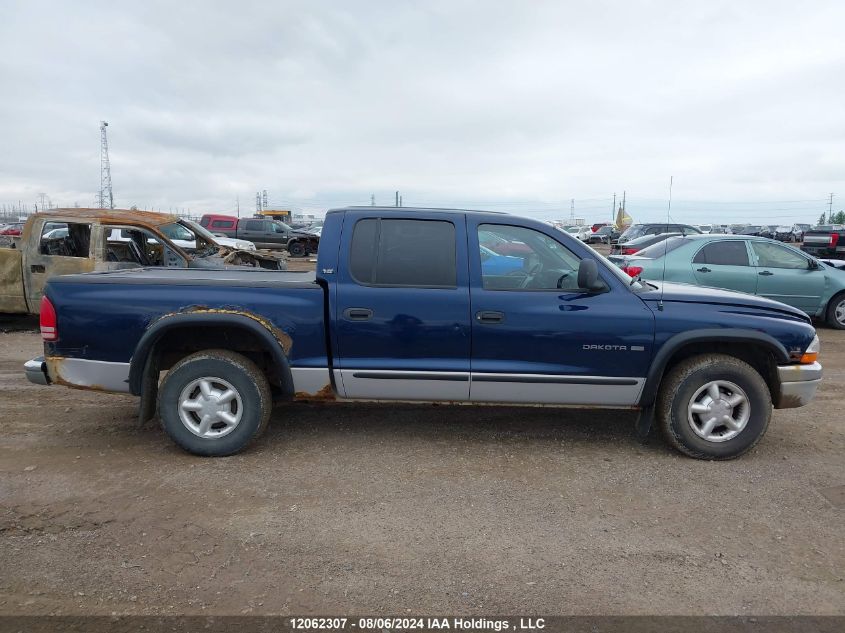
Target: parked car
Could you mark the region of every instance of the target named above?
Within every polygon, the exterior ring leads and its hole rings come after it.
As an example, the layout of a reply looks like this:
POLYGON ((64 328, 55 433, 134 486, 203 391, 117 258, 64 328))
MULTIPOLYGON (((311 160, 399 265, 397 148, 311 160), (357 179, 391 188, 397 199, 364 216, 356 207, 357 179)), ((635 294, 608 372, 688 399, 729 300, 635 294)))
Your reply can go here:
POLYGON ((479 244, 489 249, 499 255, 514 256, 523 256, 531 252, 530 247, 519 240, 511 240, 491 231, 481 231, 479 234, 479 244))
POLYGON ((200 220, 200 225, 204 228, 214 233, 222 234, 222 231, 235 231, 237 226, 238 218, 234 216, 215 214, 204 214, 200 220))
POLYGON ((793 230, 793 226, 781 225, 777 225, 771 233, 771 238, 783 242, 795 242, 795 235, 793 230))
POLYGON ((224 248, 200 235, 188 234, 195 238, 190 253, 168 237, 176 231, 188 230, 184 220, 165 214, 137 211, 86 209, 58 209, 31 216, 14 248, 0 248, 0 313, 38 313, 45 283, 52 277, 65 274, 147 267, 198 268, 259 267, 282 271, 286 266, 283 258, 244 250, 224 248))
POLYGON ((845 226, 839 225, 819 225, 805 232, 801 249, 802 250, 816 257, 823 258, 841 258, 845 257, 845 226))
POLYGON ((613 241, 617 240, 621 234, 614 226, 606 225, 593 232, 588 237, 587 242, 591 244, 598 243, 610 244, 613 241))
POLYGON ((811 225, 801 223, 797 223, 792 226, 793 237, 792 241, 797 242, 802 242, 804 238, 804 234, 811 229, 811 225))
POLYGON ((775 239, 776 232, 779 225, 764 225, 759 233, 759 237, 764 237, 768 239, 775 239))
POLYGON ((643 250, 633 256, 612 258, 626 272, 648 280, 665 280, 744 292, 779 301, 799 309, 811 316, 826 320, 831 327, 845 330, 845 274, 792 247, 769 239, 744 236, 687 236, 671 238, 664 243, 643 250))
POLYGON ((4 225, 0 231, 0 235, 7 236, 14 236, 16 237, 21 235, 24 223, 20 222, 15 222, 4 225))
POLYGON ((207 214, 201 218, 200 224, 215 233, 221 233, 230 238, 243 239, 252 242, 259 249, 285 249, 292 257, 301 257, 317 252, 320 236, 307 231, 295 230, 283 222, 263 217, 244 218, 207 214))
POLYGON ((628 255, 632 255, 642 250, 667 239, 682 234, 678 233, 665 233, 656 235, 646 235, 622 244, 618 243, 612 246, 611 254, 628 255))
POLYGON ((738 231, 735 231, 735 234, 751 236, 761 236, 761 233, 767 229, 767 227, 760 225, 747 225, 743 227, 738 231))
POLYGON ((750 226, 746 224, 732 224, 728 226, 730 230, 728 234, 741 234, 743 230, 750 226))
POLYGON ((618 240, 618 244, 623 244, 639 237, 647 235, 653 235, 669 233, 679 233, 684 235, 691 234, 701 234, 701 229, 690 225, 673 223, 644 223, 642 224, 634 224, 622 233, 618 240))
POLYGON ((366 207, 329 210, 315 273, 152 269, 57 277, 49 281, 40 316, 45 355, 26 362, 25 371, 30 382, 129 393, 141 397, 140 418, 147 421, 157 410, 167 434, 185 450, 201 455, 228 455, 243 449, 267 427, 273 403, 294 400, 380 400, 629 407, 640 409, 639 431, 645 433, 654 417, 669 444, 693 458, 730 459, 750 450, 765 433, 773 409, 807 405, 820 383, 819 343, 809 319, 799 309, 752 295, 673 284, 638 283, 583 243, 539 221, 494 213, 452 210, 366 207), (481 241, 490 235, 527 246, 522 267, 503 274, 483 270, 481 241))
POLYGON ((253 251, 257 250, 255 244, 249 240, 229 238, 224 235, 214 235, 199 224, 191 220, 183 219, 179 231, 183 227, 192 234, 190 236, 183 234, 178 237, 172 233, 177 225, 168 225, 169 233, 168 230, 163 231, 176 243, 190 252, 197 250, 197 235, 201 236, 207 242, 234 249, 253 251))
POLYGON ((592 229, 588 226, 582 226, 568 226, 563 229, 570 235, 583 242, 587 242, 592 234, 592 229))
POLYGON ((600 222, 598 223, 594 223, 590 228, 593 233, 597 232, 603 227, 609 226, 611 224, 608 222, 600 222))
POLYGON ((305 230, 318 236, 321 236, 323 224, 323 220, 319 220, 310 224, 305 230))
POLYGON ((704 224, 702 225, 698 225, 698 227, 702 234, 708 234, 712 232, 714 228, 714 225, 710 224, 704 224))

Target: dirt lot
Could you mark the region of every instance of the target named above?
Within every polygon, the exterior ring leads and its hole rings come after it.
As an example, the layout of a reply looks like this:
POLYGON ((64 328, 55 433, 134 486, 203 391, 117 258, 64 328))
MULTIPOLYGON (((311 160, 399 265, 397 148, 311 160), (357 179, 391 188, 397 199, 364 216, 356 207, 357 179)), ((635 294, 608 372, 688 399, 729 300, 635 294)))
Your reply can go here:
POLYGON ((40 339, 23 323, 0 338, 0 614, 214 613, 403 613, 845 614, 845 579, 843 381, 845 374, 845 333, 821 328, 826 381, 812 407, 775 413, 767 438, 747 457, 728 463, 698 462, 671 453, 656 437, 644 446, 633 437, 631 413, 545 409, 409 406, 386 409, 373 406, 296 405, 277 412, 265 438, 243 455, 222 459, 198 459, 176 449, 157 426, 137 427, 133 398, 28 384, 21 363, 40 352, 40 339))

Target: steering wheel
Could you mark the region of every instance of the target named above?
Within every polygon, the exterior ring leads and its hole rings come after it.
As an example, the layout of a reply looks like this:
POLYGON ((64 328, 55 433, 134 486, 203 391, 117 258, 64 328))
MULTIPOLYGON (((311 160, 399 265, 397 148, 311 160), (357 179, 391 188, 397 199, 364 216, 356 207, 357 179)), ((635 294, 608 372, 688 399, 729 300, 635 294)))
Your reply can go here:
POLYGON ((570 272, 564 272, 558 279, 556 285, 557 289, 562 289, 563 287, 563 282, 564 282, 566 278, 570 276, 570 272))
POLYGON ((508 273, 508 276, 523 276, 523 279, 518 287, 520 289, 528 287, 529 284, 542 269, 542 264, 536 263, 527 270, 521 269, 515 270, 508 273))

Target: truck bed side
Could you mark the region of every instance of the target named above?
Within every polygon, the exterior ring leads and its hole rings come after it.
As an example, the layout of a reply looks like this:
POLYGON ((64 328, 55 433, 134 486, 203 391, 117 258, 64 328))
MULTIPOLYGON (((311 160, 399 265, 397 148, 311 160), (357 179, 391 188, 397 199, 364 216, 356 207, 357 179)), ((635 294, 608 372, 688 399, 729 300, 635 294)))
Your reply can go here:
MULTIPOLYGON (((114 385, 116 373, 121 381, 128 380, 130 362, 145 334, 153 327, 166 321, 168 339, 161 352, 163 370, 190 351, 191 341, 202 339, 202 348, 233 348, 237 328, 227 325, 245 318, 267 331, 282 350, 291 371, 304 370, 311 378, 329 384, 327 352, 323 317, 325 292, 314 280, 313 274, 231 270, 137 269, 136 270, 63 276, 50 281, 46 292, 59 315, 59 342, 46 345, 47 362, 58 372, 67 362, 86 371, 99 367, 109 371, 109 384, 114 385)), ((90 385, 100 384, 91 379, 90 385)))

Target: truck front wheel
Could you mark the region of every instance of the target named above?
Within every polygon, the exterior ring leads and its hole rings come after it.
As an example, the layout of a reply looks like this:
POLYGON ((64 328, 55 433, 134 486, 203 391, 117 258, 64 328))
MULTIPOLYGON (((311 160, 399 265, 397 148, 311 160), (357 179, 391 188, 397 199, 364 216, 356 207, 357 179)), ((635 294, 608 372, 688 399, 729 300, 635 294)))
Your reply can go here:
POLYGON ((724 354, 706 354, 684 360, 672 369, 663 380, 658 396, 656 413, 663 436, 670 445, 684 454, 699 459, 727 460, 740 456, 754 447, 764 434, 770 421, 772 409, 771 395, 765 381, 755 369, 740 359, 724 354))
POLYGON ((306 252, 306 248, 304 243, 299 241, 295 241, 288 244, 287 249, 289 253, 292 257, 300 257, 305 256, 306 252))
POLYGON ((271 414, 272 398, 267 378, 252 361, 242 355, 225 350, 205 350, 188 356, 177 363, 166 374, 159 391, 159 414, 165 431, 180 447, 193 454, 205 456, 223 456, 238 453, 265 430, 271 414))

